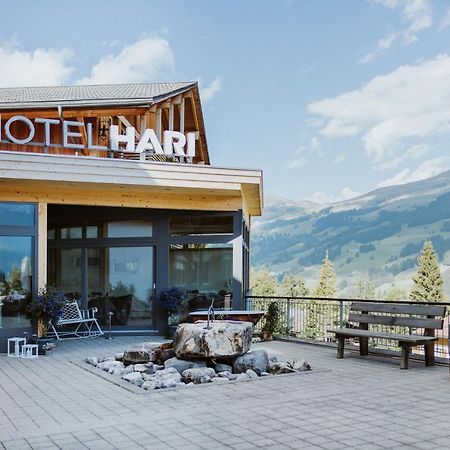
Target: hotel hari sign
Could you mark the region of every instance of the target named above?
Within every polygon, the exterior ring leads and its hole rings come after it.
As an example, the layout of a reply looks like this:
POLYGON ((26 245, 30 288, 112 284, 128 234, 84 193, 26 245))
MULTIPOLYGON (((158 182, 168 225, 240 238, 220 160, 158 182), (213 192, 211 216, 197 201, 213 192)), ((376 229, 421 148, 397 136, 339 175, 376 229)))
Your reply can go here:
POLYGON ((11 143, 23 145, 31 144, 36 132, 35 124, 44 124, 45 145, 52 146, 52 138, 53 126, 62 124, 62 147, 77 149, 106 150, 134 153, 150 151, 156 154, 169 156, 194 157, 196 133, 192 132, 184 133, 165 129, 161 143, 154 130, 149 128, 140 133, 139 140, 136 145, 136 129, 132 126, 127 126, 125 134, 121 134, 118 125, 109 125, 109 146, 93 145, 93 135, 92 124, 77 121, 46 118, 35 118, 34 122, 23 115, 11 116, 4 124, 0 115, 0 142, 4 135, 11 143), (26 137, 19 138, 13 134, 12 127, 16 123, 20 123, 27 128, 28 132, 26 137), (81 140, 83 135, 83 130, 86 137, 86 146, 80 143, 73 142, 74 138, 81 140))

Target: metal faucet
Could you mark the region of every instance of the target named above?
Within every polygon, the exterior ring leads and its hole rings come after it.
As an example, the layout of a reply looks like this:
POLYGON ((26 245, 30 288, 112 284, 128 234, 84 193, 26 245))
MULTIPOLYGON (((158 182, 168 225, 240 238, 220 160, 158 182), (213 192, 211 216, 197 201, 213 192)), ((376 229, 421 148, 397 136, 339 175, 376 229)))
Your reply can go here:
POLYGON ((210 319, 212 323, 214 320, 215 313, 214 310, 214 298, 212 298, 211 304, 209 308, 208 307, 207 324, 205 328, 206 329, 210 329, 210 319))

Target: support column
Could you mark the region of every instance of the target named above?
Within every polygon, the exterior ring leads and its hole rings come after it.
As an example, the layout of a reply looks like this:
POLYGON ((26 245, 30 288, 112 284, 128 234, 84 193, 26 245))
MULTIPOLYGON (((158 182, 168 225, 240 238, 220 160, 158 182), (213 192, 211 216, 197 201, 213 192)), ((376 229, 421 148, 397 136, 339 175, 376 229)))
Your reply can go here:
POLYGON ((47 203, 38 203, 38 214, 37 239, 38 243, 37 248, 37 257, 36 261, 37 265, 37 273, 38 277, 37 284, 39 290, 45 287, 47 283, 47 203))
POLYGON ((243 284, 243 249, 242 226, 242 211, 234 213, 233 220, 233 232, 234 236, 233 243, 233 309, 245 309, 242 290, 243 284))

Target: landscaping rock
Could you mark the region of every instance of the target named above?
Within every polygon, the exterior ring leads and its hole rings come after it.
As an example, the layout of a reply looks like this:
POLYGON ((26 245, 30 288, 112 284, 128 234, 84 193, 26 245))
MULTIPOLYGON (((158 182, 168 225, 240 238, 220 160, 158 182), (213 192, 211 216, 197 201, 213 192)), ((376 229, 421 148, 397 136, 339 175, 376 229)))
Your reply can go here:
POLYGON ((130 348, 124 352, 123 356, 123 360, 124 364, 139 364, 143 363, 154 362, 155 356, 155 347, 154 343, 144 342, 130 348))
POLYGON ((258 374, 254 371, 251 369, 249 369, 245 372, 246 374, 250 379, 254 379, 258 378, 258 374))
POLYGON ((176 356, 181 359, 210 358, 218 359, 235 357, 244 354, 250 349, 253 327, 250 322, 216 321, 210 323, 210 329, 206 329, 206 321, 199 321, 193 324, 183 323, 178 326, 174 336, 173 347, 176 356))
POLYGON ((250 377, 245 373, 241 373, 236 376, 236 381, 246 381, 250 380, 250 377))
POLYGON ((120 367, 111 367, 113 368, 109 369, 108 373, 116 376, 120 376, 121 377, 127 373, 125 369, 126 368, 120 367))
POLYGON ((262 372, 260 376, 262 377, 266 376, 270 376, 270 373, 266 372, 262 372))
POLYGON ((292 368, 296 371, 309 371, 311 370, 311 366, 303 359, 300 361, 295 361, 291 364, 292 368))
POLYGON ((192 382, 195 384, 199 384, 206 383, 210 382, 212 378, 214 378, 216 374, 214 370, 210 368, 194 368, 185 370, 182 374, 183 380, 187 383, 192 382))
POLYGON ((235 373, 245 373, 249 369, 253 370, 259 375, 263 372, 267 371, 269 364, 268 356, 266 350, 254 350, 236 358, 233 367, 235 373))
POLYGON ((226 378, 228 379, 230 376, 234 375, 229 371, 225 371, 217 373, 218 378, 219 377, 226 378))
POLYGON ((148 390, 169 388, 170 387, 175 387, 181 384, 181 375, 176 369, 172 368, 168 368, 159 371, 152 375, 143 374, 144 379, 146 380, 142 386, 143 388, 148 390))
POLYGON ((103 357, 100 362, 115 361, 115 358, 113 357, 103 357))
POLYGON ((272 362, 274 363, 269 363, 268 373, 275 374, 292 373, 296 371, 287 363, 279 362, 272 362))
POLYGON ((122 368, 123 370, 124 366, 123 363, 118 361, 112 360, 108 360, 97 364, 97 366, 96 367, 103 370, 107 372, 111 369, 114 368, 122 368))
POLYGON ((119 361, 123 361, 124 353, 122 352, 120 353, 116 353, 115 356, 115 360, 119 361))
POLYGON ((179 359, 175 357, 169 359, 164 363, 164 367, 167 368, 173 367, 174 368, 180 373, 181 373, 186 370, 192 368, 199 368, 206 367, 206 362, 204 361, 197 361, 199 362, 179 359))
POLYGON ((98 362, 99 362, 97 357, 93 356, 89 356, 91 357, 88 357, 84 360, 89 364, 95 366, 97 366, 98 362))
POLYGON ((228 372, 232 373, 233 369, 231 365, 226 364, 222 363, 220 363, 215 366, 215 370, 217 373, 224 372, 228 372))
POLYGON ((133 366, 133 370, 136 372, 144 373, 149 374, 154 374, 153 363, 147 363, 145 364, 137 364, 133 366))
POLYGON ((132 373, 125 374, 123 377, 123 379, 129 382, 138 386, 142 386, 142 385, 144 382, 142 375, 138 372, 130 372, 132 373))

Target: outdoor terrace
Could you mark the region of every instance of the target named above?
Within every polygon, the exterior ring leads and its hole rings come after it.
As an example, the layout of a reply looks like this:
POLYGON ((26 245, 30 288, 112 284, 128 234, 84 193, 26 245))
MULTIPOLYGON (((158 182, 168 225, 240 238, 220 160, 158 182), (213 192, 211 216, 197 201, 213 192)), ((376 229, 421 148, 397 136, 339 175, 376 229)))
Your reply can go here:
POLYGON ((60 342, 52 355, 31 360, 0 357, 0 448, 69 449, 153 448, 213 449, 226 448, 241 449, 260 448, 293 449, 320 448, 332 449, 347 448, 369 449, 388 448, 444 448, 449 446, 450 430, 443 423, 444 412, 450 401, 448 366, 442 365, 427 367, 421 362, 411 361, 410 370, 400 371, 398 358, 371 355, 364 357, 350 350, 343 361, 336 359, 336 349, 332 347, 277 341, 255 344, 253 348, 265 348, 270 355, 285 360, 305 358, 313 368, 311 372, 262 378, 247 382, 195 386, 181 389, 145 392, 140 395, 110 382, 82 368, 81 362, 84 357, 94 354, 110 355, 147 338, 139 337, 120 337, 109 341, 102 338, 60 342))

